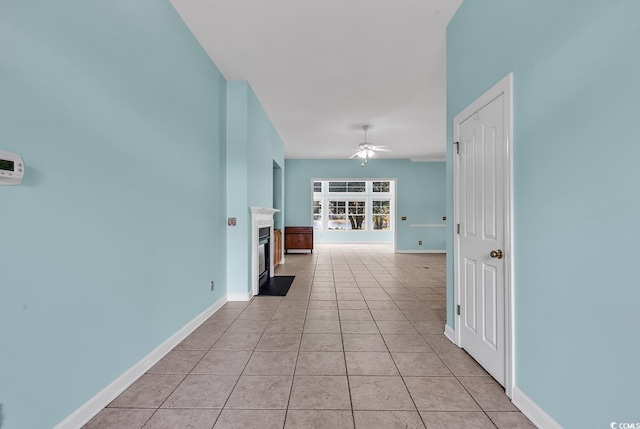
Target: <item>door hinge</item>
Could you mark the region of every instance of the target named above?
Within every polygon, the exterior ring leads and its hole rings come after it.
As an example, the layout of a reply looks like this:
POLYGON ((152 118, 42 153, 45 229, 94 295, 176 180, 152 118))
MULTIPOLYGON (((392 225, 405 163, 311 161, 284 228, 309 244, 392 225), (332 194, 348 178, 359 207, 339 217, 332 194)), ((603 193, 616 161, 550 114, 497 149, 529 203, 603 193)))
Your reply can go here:
POLYGON ((460 223, 458 223, 456 228, 457 230, 457 234, 460 234, 460 223))
POLYGON ((457 305, 457 311, 456 309, 457 315, 459 315, 461 314, 461 306, 459 305, 457 305))
POLYGON ((459 142, 455 142, 453 143, 455 147, 456 154, 459 154, 460 152, 460 146, 459 142))

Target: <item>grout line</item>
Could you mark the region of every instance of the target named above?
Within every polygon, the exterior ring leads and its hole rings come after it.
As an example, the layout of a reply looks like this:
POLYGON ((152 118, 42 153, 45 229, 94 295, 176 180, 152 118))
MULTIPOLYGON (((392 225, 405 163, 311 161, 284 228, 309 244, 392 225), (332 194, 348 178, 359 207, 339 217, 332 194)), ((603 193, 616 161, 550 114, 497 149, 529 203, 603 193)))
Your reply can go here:
POLYGON ((286 426, 286 421, 288 416, 292 393, 296 375, 297 365, 299 358, 301 346, 302 339, 304 334, 304 328, 306 324, 306 320, 309 309, 310 297, 310 293, 307 299, 307 305, 305 311, 304 319, 302 329, 300 336, 300 342, 298 346, 294 368, 294 372, 292 377, 292 381, 286 406, 285 414, 285 418, 283 422, 283 428, 285 424, 286 426))
POLYGON ((458 376, 454 374, 454 376, 458 382, 467 393, 478 406, 483 414, 489 419, 494 426, 496 426, 492 419, 489 416, 483 408, 476 399, 461 381, 460 381, 458 376))
MULTIPOLYGON (((402 281, 417 281, 426 287, 430 287, 428 282, 421 281, 419 277, 413 275, 415 266, 424 264, 423 262, 413 263, 419 259, 414 258, 408 259, 389 256, 382 252, 366 248, 358 247, 346 253, 340 248, 320 249, 313 254, 306 254, 301 257, 292 257, 288 264, 294 274, 302 267, 307 271, 312 264, 311 282, 310 286, 304 286, 309 292, 304 300, 307 304, 304 314, 304 318, 294 366, 292 381, 285 411, 285 419, 282 425, 286 424, 292 394, 293 386, 297 372, 297 365, 301 351, 301 343, 309 312, 314 281, 323 279, 316 279, 318 265, 328 265, 332 274, 332 289, 335 295, 336 308, 338 312, 338 322, 347 382, 352 418, 355 426, 355 411, 353 407, 353 399, 351 394, 349 369, 347 365, 346 354, 346 348, 344 342, 344 333, 342 327, 342 320, 339 303, 337 281, 334 261, 346 263, 337 263, 339 274, 343 275, 348 271, 352 276, 339 278, 343 281, 355 282, 355 286, 364 299, 363 289, 356 279, 356 273, 362 274, 366 271, 371 277, 361 277, 360 282, 375 282, 380 286, 374 289, 384 291, 389 297, 397 309, 406 316, 405 310, 399 308, 396 301, 386 290, 384 284, 388 282, 395 282, 386 288, 392 287, 403 288, 403 293, 408 291, 420 302, 426 305, 425 301, 419 298, 409 287, 423 287, 418 285, 411 286, 405 285, 402 281), (377 277, 376 273, 384 275, 385 279, 380 281, 377 277), (356 259, 357 263, 349 264, 349 259, 356 259), (389 275, 395 280, 387 279, 389 275), (407 263, 398 262, 402 260, 407 263), (395 275, 390 272, 395 271, 395 275), (378 267, 382 269, 373 269, 378 267)), ((165 399, 160 406, 155 409, 145 424, 150 420, 166 401, 202 361, 215 345, 229 330, 236 321, 246 319, 240 319, 241 315, 256 301, 254 296, 248 304, 236 315, 209 348, 204 350, 203 356, 195 363, 187 374, 176 374, 184 377, 165 399)), ((217 423, 240 379, 243 375, 260 342, 266 334, 266 329, 273 320, 275 314, 285 300, 281 298, 267 321, 266 327, 262 331, 256 344, 251 351, 250 355, 225 401, 214 423, 217 423)), ((385 339, 380 330, 377 321, 373 316, 369 301, 365 298, 363 302, 372 319, 377 330, 377 334, 382 338, 387 352, 391 357, 398 375, 376 376, 377 377, 401 377, 404 385, 413 403, 415 408, 424 424, 422 417, 401 373, 385 339)), ((420 338, 427 342, 435 354, 445 367, 450 370, 448 365, 442 361, 439 354, 426 339, 426 335, 418 331, 420 338)), ((493 422, 477 401, 463 385, 464 390, 470 395, 489 420, 493 422)), ((412 326, 416 327, 417 322, 406 317, 412 326)), ((462 385, 459 377, 452 373, 458 382, 462 385)), ((451 377, 449 376, 429 376, 433 377, 451 377)), ((446 323, 438 318, 437 322, 446 323)), ((436 289, 431 288, 434 292, 438 293, 436 289)), ((441 283, 436 280, 431 283, 441 283)), ((277 331, 269 334, 278 334, 277 331)), ((430 334, 434 337, 438 334, 430 334)), ((310 277, 305 274, 305 278, 310 277)), ((221 320, 226 323, 226 319, 221 320)), ((246 408, 251 410, 256 408, 246 408)))
MULTIPOLYGON (((382 334, 381 335, 386 347, 388 352, 391 357, 393 363, 412 402, 420 420, 426 429, 426 424, 423 419, 418 408, 414 398, 406 384, 405 378, 402 374, 394 358, 387 342, 382 334)), ((390 296, 393 303, 397 306, 395 300, 390 296)))
MULTIPOLYGON (((146 422, 145 420, 145 424, 155 415, 157 411, 161 409, 162 406, 168 399, 178 388, 186 379, 209 352, 215 343, 224 335, 231 325, 235 322, 248 306, 248 303, 243 310, 239 313, 227 327, 220 335, 205 352, 203 355, 182 379, 171 392, 162 402, 158 408, 152 414, 146 422)), ((198 350, 176 350, 175 347, 168 353, 175 351, 202 351, 202 349, 198 350)), ((215 315, 215 313, 211 316, 201 324, 198 328, 202 327, 209 319, 215 315)), ((216 422, 219 417, 220 413, 221 415, 222 409, 221 411, 216 418, 216 422)), ((224 306, 220 308, 224 308, 224 306)), ((181 375, 183 374, 179 374, 177 375, 181 375)), ((235 384, 234 387, 235 389, 235 384)))
MULTIPOLYGON (((346 350, 344 342, 344 337, 342 329, 342 321, 340 313, 340 307, 339 302, 337 298, 337 290, 336 291, 336 305, 338 313, 338 320, 340 331, 340 337, 342 345, 343 359, 344 361, 347 386, 349 397, 352 421, 355 428, 355 414, 353 405, 353 401, 350 384, 350 380, 349 369, 347 363, 346 354, 346 350)), ((334 279, 334 289, 337 289, 335 286, 335 276, 334 279)), ((349 266, 349 270, 351 273, 351 269, 349 266)))
MULTIPOLYGON (((267 324, 260 337, 251 351, 249 358, 243 367, 228 395, 222 407, 220 412, 216 418, 214 425, 218 422, 231 396, 248 365, 254 353, 257 346, 262 338, 266 329, 272 318, 275 313, 275 308, 273 313, 267 322, 267 324)), ((242 313, 248 309, 251 303, 255 301, 255 296, 253 296, 243 310, 238 315, 229 326, 223 333, 227 333, 227 331, 239 318, 242 313)), ((208 351, 211 351, 213 347, 222 336, 221 335, 211 347, 208 351)))

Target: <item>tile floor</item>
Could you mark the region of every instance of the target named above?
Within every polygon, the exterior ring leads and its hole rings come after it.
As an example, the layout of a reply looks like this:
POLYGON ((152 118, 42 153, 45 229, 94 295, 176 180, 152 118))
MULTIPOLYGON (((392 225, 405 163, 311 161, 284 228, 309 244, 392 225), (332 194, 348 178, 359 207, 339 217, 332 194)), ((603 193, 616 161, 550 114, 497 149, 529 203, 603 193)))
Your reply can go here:
POLYGON ((313 254, 289 254, 276 274, 297 276, 286 297, 256 297, 250 302, 229 302, 88 423, 85 428, 151 429, 296 428, 429 428, 530 428, 535 427, 511 403, 500 386, 468 355, 443 336, 445 313, 445 259, 443 255, 421 254, 393 254, 389 245, 319 245, 313 254))

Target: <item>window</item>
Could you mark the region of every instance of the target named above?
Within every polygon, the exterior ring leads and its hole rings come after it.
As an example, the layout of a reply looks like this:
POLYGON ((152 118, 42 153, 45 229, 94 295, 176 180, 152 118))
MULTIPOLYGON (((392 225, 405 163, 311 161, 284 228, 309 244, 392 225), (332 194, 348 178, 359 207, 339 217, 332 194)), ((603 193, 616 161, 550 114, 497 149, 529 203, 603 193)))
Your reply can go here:
POLYGON ((322 200, 314 200, 313 203, 313 226, 314 230, 318 230, 322 229, 322 200))
POLYGON ((395 187, 395 181, 360 181, 344 179, 321 181, 312 181, 313 196, 312 201, 312 219, 314 231, 354 231, 368 231, 372 233, 392 231, 394 226, 394 210, 393 206, 395 187))
POLYGON ((329 182, 329 192, 332 193, 358 192, 366 192, 366 182, 362 181, 363 182, 350 182, 345 181, 341 182, 329 182))
POLYGON ((348 204, 349 223, 350 229, 355 230, 366 230, 365 218, 366 206, 366 201, 349 201, 348 204))
POLYGON ((390 230, 390 200, 372 200, 372 212, 373 230, 390 230))
POLYGON ((365 192, 366 190, 366 182, 347 182, 347 192, 365 192))
POLYGON ((390 191, 390 182, 386 181, 388 182, 372 182, 372 192, 389 193, 390 191))
POLYGON ((329 192, 346 192, 347 188, 347 182, 329 182, 329 192))
POLYGON ((366 201, 350 201, 330 200, 328 203, 329 210, 328 227, 329 230, 366 230, 366 201))
POLYGON ((329 201, 328 208, 328 230, 346 230, 346 201, 329 201))

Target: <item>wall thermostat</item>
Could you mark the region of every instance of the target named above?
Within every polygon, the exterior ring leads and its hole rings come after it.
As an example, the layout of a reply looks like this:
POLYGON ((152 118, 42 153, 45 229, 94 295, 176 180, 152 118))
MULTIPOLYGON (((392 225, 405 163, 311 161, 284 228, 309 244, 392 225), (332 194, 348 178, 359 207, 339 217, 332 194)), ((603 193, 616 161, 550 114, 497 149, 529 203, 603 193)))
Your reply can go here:
POLYGON ((6 151, 0 150, 0 185, 19 185, 22 181, 24 174, 24 163, 22 159, 19 155, 6 151))

